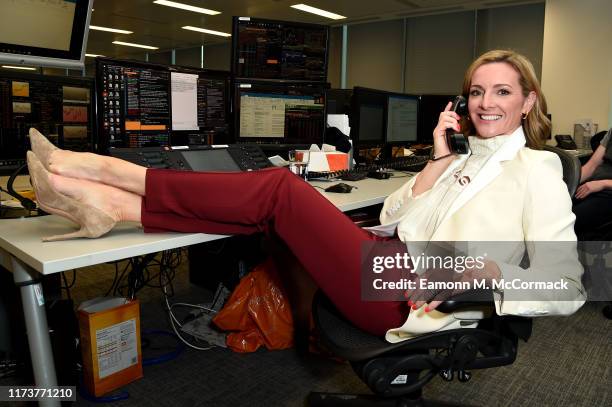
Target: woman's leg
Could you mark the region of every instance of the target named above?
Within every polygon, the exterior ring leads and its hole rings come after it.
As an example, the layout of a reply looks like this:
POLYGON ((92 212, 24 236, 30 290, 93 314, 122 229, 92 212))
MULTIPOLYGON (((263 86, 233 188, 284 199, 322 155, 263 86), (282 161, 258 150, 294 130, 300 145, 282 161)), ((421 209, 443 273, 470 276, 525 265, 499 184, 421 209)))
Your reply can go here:
POLYGON ((234 173, 204 173, 162 170, 147 170, 145 193, 142 203, 142 223, 146 231, 166 231, 199 232, 225 234, 247 234, 255 232, 273 230, 285 243, 323 291, 346 317, 356 325, 372 333, 380 335, 390 328, 399 326, 404 322, 408 309, 403 302, 365 302, 361 300, 361 248, 363 244, 376 238, 358 227, 315 189, 285 169, 274 168, 254 172, 234 173))
POLYGON ((117 158, 89 153, 74 152, 67 150, 57 149, 50 153, 46 163, 44 163, 51 172, 67 177, 82 179, 98 182, 117 187, 124 190, 143 196, 145 183, 146 168, 117 158))
POLYGON ((382 334, 388 329, 402 324, 407 310, 401 302, 361 302, 361 245, 374 238, 356 226, 324 197, 305 182, 284 169, 275 168, 243 173, 203 173, 165 170, 149 170, 122 160, 92 154, 55 150, 49 157, 49 167, 55 172, 69 177, 86 179, 77 180, 61 177, 52 180, 59 191, 107 211, 115 210, 120 220, 141 220, 146 231, 172 231, 229 234, 246 234, 273 229, 284 241, 320 287, 346 317, 358 326, 373 333, 382 334), (143 195, 141 213, 137 207, 140 199, 143 195), (98 181, 108 185, 93 183, 85 180, 98 181), (125 191, 114 190, 114 186, 125 191))
POLYGON ((612 191, 607 190, 588 195, 584 200, 576 200, 573 209, 576 216, 575 227, 575 232, 580 240, 590 240, 598 238, 596 231, 602 225, 612 222, 612 191))

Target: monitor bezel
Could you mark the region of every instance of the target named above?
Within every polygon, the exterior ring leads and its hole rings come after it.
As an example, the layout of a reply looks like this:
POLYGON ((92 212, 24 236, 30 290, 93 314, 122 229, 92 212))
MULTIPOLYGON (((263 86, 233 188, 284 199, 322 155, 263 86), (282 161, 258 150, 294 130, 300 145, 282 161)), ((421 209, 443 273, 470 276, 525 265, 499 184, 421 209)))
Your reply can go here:
MULTIPOLYGON (((105 57, 98 57, 95 59, 96 73, 95 77, 96 87, 96 105, 98 113, 98 126, 101 130, 98 134, 101 136, 103 132, 104 119, 102 114, 103 108, 102 92, 103 82, 101 78, 103 64, 109 64, 146 69, 155 69, 168 71, 169 75, 171 72, 190 73, 197 74, 201 77, 206 77, 223 80, 225 84, 224 95, 224 107, 226 120, 228 123, 228 132, 227 139, 231 138, 230 113, 230 75, 228 71, 207 69, 176 65, 167 65, 127 59, 120 59, 105 57)), ((170 130, 169 137, 169 145, 174 147, 186 145, 183 143, 173 142, 173 134, 176 140, 184 139, 186 135, 196 132, 195 130, 170 130)), ((108 154, 110 147, 109 143, 99 137, 96 144, 96 151, 102 154, 108 154)), ((169 104, 170 119, 172 116, 172 103, 170 97, 169 104)), ((170 88, 168 88, 168 93, 170 96, 170 88)))
POLYGON ((287 21, 243 16, 233 16, 232 23, 231 61, 230 68, 232 77, 241 80, 277 80, 308 83, 319 82, 326 82, 328 77, 330 28, 328 25, 287 21), (324 72, 324 80, 320 81, 315 81, 308 79, 273 78, 263 78, 244 76, 237 76, 238 68, 238 52, 239 30, 239 25, 241 21, 256 22, 270 24, 282 24, 297 27, 322 29, 326 31, 324 72))
POLYGON ((0 43, 0 62, 17 65, 30 65, 63 68, 83 69, 84 65, 85 53, 87 45, 93 0, 76 0, 75 14, 73 20, 70 47, 68 51, 55 49, 26 46, 15 44, 0 43))
POLYGON ((237 79, 233 81, 231 86, 232 126, 231 130, 234 137, 234 141, 238 143, 251 143, 269 146, 292 145, 306 145, 297 139, 293 139, 284 137, 280 138, 260 137, 240 137, 239 131, 240 127, 240 104, 238 95, 239 93, 240 85, 249 84, 256 86, 275 86, 281 88, 293 87, 310 89, 317 88, 324 97, 323 118, 321 126, 321 143, 324 142, 324 137, 326 125, 326 90, 330 88, 330 83, 316 82, 302 82, 278 80, 261 80, 237 79))

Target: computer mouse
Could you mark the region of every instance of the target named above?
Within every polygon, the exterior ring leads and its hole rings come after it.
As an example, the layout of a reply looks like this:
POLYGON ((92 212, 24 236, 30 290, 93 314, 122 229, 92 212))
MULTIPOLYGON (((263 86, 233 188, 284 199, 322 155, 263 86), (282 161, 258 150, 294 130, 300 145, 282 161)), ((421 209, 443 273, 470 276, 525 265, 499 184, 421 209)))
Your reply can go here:
POLYGON ((354 186, 346 184, 347 183, 340 183, 333 185, 325 189, 326 192, 343 193, 350 193, 354 187, 354 186))

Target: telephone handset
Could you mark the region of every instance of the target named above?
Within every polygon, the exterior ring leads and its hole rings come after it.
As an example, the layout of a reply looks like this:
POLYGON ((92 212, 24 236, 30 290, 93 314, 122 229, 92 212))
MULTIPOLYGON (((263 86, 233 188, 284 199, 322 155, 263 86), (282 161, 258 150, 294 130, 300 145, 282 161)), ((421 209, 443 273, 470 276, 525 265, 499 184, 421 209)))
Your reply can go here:
MULTIPOLYGON (((447 144, 451 152, 458 154, 467 154, 469 149, 468 148, 468 142, 466 137, 461 133, 457 133, 452 129, 446 129, 446 138, 447 144)), ((455 112, 461 116, 468 114, 467 105, 467 101, 464 96, 458 95, 453 101, 450 110, 455 112)))

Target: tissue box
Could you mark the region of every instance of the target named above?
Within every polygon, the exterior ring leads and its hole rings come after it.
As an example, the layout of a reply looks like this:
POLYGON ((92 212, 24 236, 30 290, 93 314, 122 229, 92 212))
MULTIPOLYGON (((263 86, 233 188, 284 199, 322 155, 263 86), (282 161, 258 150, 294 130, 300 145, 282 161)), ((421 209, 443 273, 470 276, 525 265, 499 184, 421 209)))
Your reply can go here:
POLYGON ((308 171, 317 172, 334 172, 348 169, 349 159, 348 154, 339 152, 320 152, 311 151, 308 166, 308 171))

